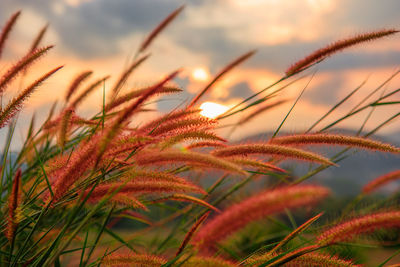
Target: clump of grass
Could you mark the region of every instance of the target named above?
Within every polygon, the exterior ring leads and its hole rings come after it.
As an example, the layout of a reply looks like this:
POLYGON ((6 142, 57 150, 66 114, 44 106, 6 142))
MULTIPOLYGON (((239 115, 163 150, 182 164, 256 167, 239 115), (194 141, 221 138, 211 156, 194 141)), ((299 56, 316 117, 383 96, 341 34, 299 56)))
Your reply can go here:
MULTIPOLYGON (((254 51, 246 53, 224 67, 207 86, 182 108, 158 116, 141 125, 135 124, 133 118, 149 110, 144 105, 165 94, 177 94, 185 89, 174 86, 172 82, 181 72, 174 71, 149 87, 137 88, 124 92, 126 83, 132 75, 149 57, 148 50, 159 34, 184 10, 180 7, 165 18, 140 45, 135 56, 113 85, 110 97, 103 96, 102 108, 94 116, 86 118, 79 115, 79 109, 89 95, 107 82, 109 75, 86 84, 94 71, 80 72, 67 86, 63 104, 57 112, 55 103, 42 125, 37 126, 33 115, 26 139, 15 161, 10 160, 10 146, 19 112, 31 94, 40 89, 40 85, 62 68, 54 68, 23 89, 0 110, 0 128, 9 128, 1 164, 0 195, 3 232, 0 236, 0 261, 2 266, 61 266, 69 263, 75 266, 216 266, 224 267, 241 265, 277 266, 358 266, 352 261, 320 250, 380 229, 399 227, 400 217, 397 206, 386 212, 366 212, 374 206, 351 210, 354 214, 365 214, 346 221, 340 220, 331 228, 329 219, 312 229, 322 215, 318 204, 331 194, 329 189, 319 185, 299 184, 321 171, 337 164, 350 149, 364 149, 374 152, 398 153, 400 148, 367 138, 400 115, 392 116, 363 137, 336 135, 326 132, 336 124, 369 108, 373 111, 381 106, 390 106, 399 102, 382 102, 400 91, 393 90, 365 105, 366 100, 393 78, 395 73, 348 113, 316 133, 279 136, 279 129, 285 122, 285 118, 271 139, 249 144, 232 144, 216 131, 223 119, 243 112, 242 118, 232 125, 232 131, 266 111, 285 103, 286 99, 269 102, 292 83, 282 84, 289 77, 305 70, 328 56, 354 45, 394 34, 398 30, 383 30, 360 35, 339 41, 319 50, 293 65, 282 78, 246 99, 217 119, 204 118, 197 107, 199 101, 223 76, 252 56, 254 51), (278 232, 268 223, 262 227, 275 233, 272 239, 263 232, 261 241, 253 240, 238 248, 228 241, 249 224, 255 224, 265 218, 280 228, 278 232), (280 164, 285 158, 314 163, 315 168, 298 178, 280 164), (346 146, 343 151, 331 158, 300 148, 308 145, 346 146), (247 102, 269 89, 278 85, 282 86, 253 103, 247 102), (296 223, 301 214, 295 213, 300 209, 319 215, 303 215, 304 222, 297 228, 296 223), (117 223, 122 220, 133 227, 122 232, 117 223), (214 173, 221 174, 209 187, 204 186, 214 173), (257 107, 249 114, 246 110, 251 107, 257 107), (263 178, 269 178, 267 183, 259 183, 263 178), (268 155, 268 160, 257 158, 268 155), (285 213, 291 225, 283 217, 285 213)), ((31 67, 54 46, 39 47, 49 25, 45 25, 33 41, 28 52, 0 76, 0 94, 5 94, 18 77, 22 80, 31 67)), ((365 186, 362 194, 350 204, 385 184, 398 178, 398 170, 377 178, 365 186)), ((0 57, 13 27, 21 13, 16 11, 6 23, 0 36, 0 57)), ((353 94, 353 92, 312 125, 311 129, 317 125, 353 94)), ((390 205, 390 198, 383 203, 390 205)))

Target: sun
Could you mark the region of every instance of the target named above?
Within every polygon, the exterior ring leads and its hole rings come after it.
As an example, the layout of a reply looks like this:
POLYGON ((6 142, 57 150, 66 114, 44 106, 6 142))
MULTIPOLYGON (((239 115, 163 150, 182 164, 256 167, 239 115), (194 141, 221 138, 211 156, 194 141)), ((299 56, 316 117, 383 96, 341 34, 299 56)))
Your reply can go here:
POLYGON ((215 118, 220 115, 226 112, 229 108, 230 107, 224 106, 224 105, 212 102, 205 102, 200 106, 201 112, 199 113, 203 116, 210 118, 215 118))
POLYGON ((209 75, 208 71, 205 68, 199 67, 193 70, 191 75, 194 80, 203 82, 209 79, 209 75))

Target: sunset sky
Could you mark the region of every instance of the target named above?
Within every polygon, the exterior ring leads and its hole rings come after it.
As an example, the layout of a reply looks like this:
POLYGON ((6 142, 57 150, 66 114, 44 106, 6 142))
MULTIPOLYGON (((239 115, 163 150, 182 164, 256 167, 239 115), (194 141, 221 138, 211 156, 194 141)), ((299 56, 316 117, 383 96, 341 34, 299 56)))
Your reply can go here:
MULTIPOLYGON (((140 43, 146 36, 162 19, 179 6, 185 4, 184 12, 155 40, 150 49, 151 57, 131 78, 124 90, 141 87, 155 83, 165 75, 179 68, 183 68, 182 74, 174 81, 186 91, 182 94, 170 97, 151 106, 165 112, 190 99, 205 86, 216 73, 228 63, 248 51, 256 49, 257 53, 221 80, 201 102, 208 101, 229 107, 267 86, 282 77, 286 68, 312 51, 333 41, 356 34, 384 28, 400 28, 400 1, 396 0, 245 0, 34 0, 1 0, 0 17, 1 26, 16 10, 22 10, 22 14, 5 48, 6 52, 1 63, 2 71, 26 52, 32 40, 43 25, 49 23, 50 27, 43 44, 56 44, 55 48, 32 69, 25 82, 58 65, 65 65, 64 69, 46 82, 44 86, 33 95, 27 107, 20 117, 21 121, 17 135, 22 139, 26 122, 35 111, 41 119, 55 100, 60 99, 60 108, 63 97, 72 77, 84 70, 94 70, 93 79, 109 74, 115 77, 122 71, 140 43)), ((306 72, 308 76, 283 91, 280 97, 291 100, 279 108, 258 118, 235 131, 231 138, 236 139, 247 135, 275 130, 305 85, 309 82, 312 72, 316 72, 304 94, 283 127, 286 132, 304 131, 333 105, 361 83, 368 78, 366 85, 345 105, 329 118, 322 126, 343 114, 390 76, 400 67, 400 34, 352 48, 334 56, 306 72)), ((102 90, 100 89, 85 102, 79 111, 80 115, 89 116, 94 114, 101 108, 102 90)), ((372 129, 381 122, 399 111, 398 105, 377 110, 366 125, 366 129, 372 129)), ((368 111, 338 126, 347 128, 358 128, 367 115, 368 111)), ((381 130, 383 134, 400 133, 400 121, 397 120, 381 130)), ((400 78, 396 77, 383 90, 399 88, 400 78)), ((241 118, 237 116, 221 124, 231 123, 241 118)), ((112 86, 114 79, 106 82, 106 90, 112 86)), ((400 97, 395 96, 389 100, 398 101, 400 97)))

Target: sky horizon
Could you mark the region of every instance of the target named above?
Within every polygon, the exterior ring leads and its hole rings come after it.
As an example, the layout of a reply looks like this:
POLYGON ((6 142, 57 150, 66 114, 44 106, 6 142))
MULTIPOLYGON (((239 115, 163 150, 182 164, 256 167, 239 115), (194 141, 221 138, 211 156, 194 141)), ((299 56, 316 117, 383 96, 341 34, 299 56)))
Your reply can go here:
MULTIPOLYGON (((1 61, 2 71, 25 53, 36 34, 47 22, 50 26, 42 45, 55 44, 55 48, 37 64, 22 82, 24 84, 43 73, 59 65, 66 66, 33 94, 20 118, 17 133, 22 136, 33 112, 43 119, 52 103, 58 98, 61 108, 65 91, 74 76, 85 70, 93 70, 92 81, 107 74, 112 77, 105 85, 108 91, 135 51, 150 31, 166 16, 181 5, 185 5, 183 12, 159 35, 149 49, 151 56, 133 75, 124 88, 125 91, 153 84, 172 71, 183 68, 175 82, 185 91, 181 94, 169 97, 149 106, 163 113, 190 100, 228 63, 249 51, 256 50, 256 54, 225 76, 201 102, 212 102, 228 107, 261 90, 282 77, 287 67, 313 51, 334 41, 361 33, 382 29, 400 28, 400 19, 396 11, 400 10, 400 2, 395 0, 376 1, 368 0, 337 1, 329 0, 304 0, 295 2, 288 0, 250 0, 246 1, 232 0, 209 1, 193 0, 148 1, 132 0, 63 0, 49 1, 3 0, 0 12, 1 27, 13 12, 21 10, 21 15, 5 47, 5 53, 1 61)), ((288 99, 287 103, 235 130, 231 138, 235 140, 245 136, 275 130, 303 88, 310 83, 281 130, 287 132, 302 132, 352 90, 365 81, 365 85, 342 107, 321 126, 346 113, 364 97, 400 68, 400 34, 392 36, 351 48, 331 57, 306 72, 307 76, 281 92, 280 99, 288 99)), ((102 91, 101 87, 80 107, 79 112, 82 116, 92 116, 101 109, 102 91)), ((365 127, 368 131, 399 111, 395 106, 376 108, 365 127)), ((340 128, 357 129, 368 115, 367 111, 337 126, 340 128)), ((400 133, 399 119, 382 129, 381 134, 392 135, 400 133)), ((398 88, 400 78, 396 77, 382 89, 388 91, 398 88)), ((138 119, 139 123, 157 115, 153 113, 138 119)), ((237 117, 222 124, 229 124, 241 118, 237 117)), ((394 95, 390 101, 398 101, 394 95)))

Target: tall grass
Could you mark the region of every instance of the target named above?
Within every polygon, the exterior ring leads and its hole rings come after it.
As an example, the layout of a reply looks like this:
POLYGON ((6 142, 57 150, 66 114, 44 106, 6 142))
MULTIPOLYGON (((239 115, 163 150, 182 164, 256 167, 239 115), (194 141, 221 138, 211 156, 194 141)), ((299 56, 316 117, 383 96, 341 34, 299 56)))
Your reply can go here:
MULTIPOLYGON (((215 120, 202 117, 198 108, 198 100, 232 69, 253 55, 254 51, 245 54, 226 66, 183 108, 174 110, 142 125, 132 124, 132 118, 146 111, 145 104, 157 97, 183 91, 170 82, 180 73, 176 70, 147 88, 136 88, 121 95, 121 91, 131 75, 149 56, 147 52, 158 35, 184 8, 180 7, 168 16, 154 29, 140 46, 131 63, 122 73, 111 91, 110 97, 103 96, 102 109, 92 118, 83 118, 77 115, 78 107, 86 97, 104 84, 108 76, 89 81, 93 72, 88 70, 79 73, 73 81, 65 84, 66 92, 63 108, 56 114, 53 107, 43 125, 35 126, 33 117, 26 139, 15 160, 10 157, 10 147, 19 111, 42 82, 55 76, 60 67, 50 70, 19 93, 9 90, 18 78, 22 79, 39 58, 43 57, 52 46, 38 47, 47 28, 43 28, 34 40, 29 52, 0 76, 0 94, 18 94, 2 108, 0 114, 0 127, 9 129, 2 157, 0 188, 1 214, 0 256, 1 266, 279 266, 355 266, 363 262, 357 255, 338 255, 333 248, 346 247, 345 241, 356 240, 355 246, 362 247, 366 239, 361 238, 386 229, 400 227, 399 209, 396 201, 385 200, 382 211, 367 203, 356 205, 366 195, 382 185, 398 178, 398 171, 380 177, 364 187, 364 193, 349 203, 350 207, 337 218, 322 217, 321 205, 330 194, 329 188, 301 183, 327 168, 335 166, 353 150, 365 150, 399 154, 400 148, 368 138, 397 117, 400 113, 382 121, 377 127, 363 136, 347 136, 328 133, 332 127, 366 109, 373 110, 397 104, 386 100, 400 91, 392 90, 367 103, 369 96, 343 116, 316 132, 310 132, 340 105, 354 94, 356 89, 337 104, 311 127, 310 131, 289 136, 280 136, 278 127, 273 138, 256 143, 232 144, 217 134, 216 130, 226 117, 243 114, 232 127, 232 131, 260 114, 289 100, 269 100, 287 88, 286 81, 345 48, 397 33, 397 30, 381 30, 341 40, 318 50, 291 66, 279 80, 249 97, 215 120), (279 165, 288 159, 296 160, 296 164, 312 163, 312 169, 302 177, 293 180, 292 172, 279 165), (342 146, 343 150, 332 157, 309 151, 309 145, 342 146), (256 228, 262 224, 261 236, 242 244, 236 241, 256 228), (260 189, 245 187, 265 176, 279 178, 260 189), (201 179, 215 173, 222 175, 207 188, 201 179), (278 88, 253 103, 252 99, 273 88, 278 88), (128 229, 115 226, 119 223, 129 225, 128 229), (298 228, 297 222, 305 222, 298 228)), ((19 16, 17 11, 7 22, 0 37, 0 54, 19 16)), ((384 243, 375 238, 376 247, 384 247, 384 243)))

